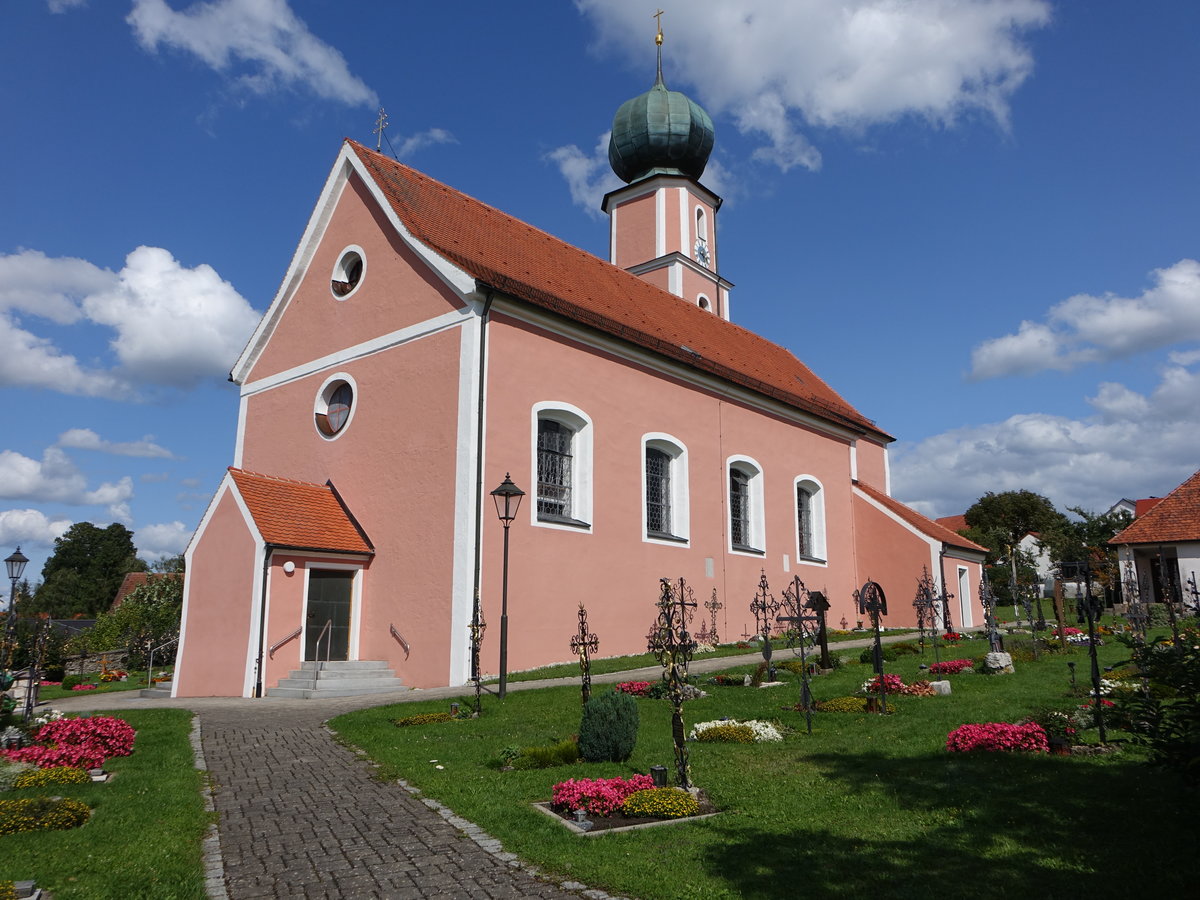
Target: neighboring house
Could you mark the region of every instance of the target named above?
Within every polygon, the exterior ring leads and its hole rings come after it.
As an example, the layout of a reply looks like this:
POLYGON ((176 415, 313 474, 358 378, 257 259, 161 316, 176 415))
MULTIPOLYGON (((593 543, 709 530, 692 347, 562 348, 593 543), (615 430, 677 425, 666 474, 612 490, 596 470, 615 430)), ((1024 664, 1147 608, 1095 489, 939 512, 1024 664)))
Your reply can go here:
POLYGON ((604 655, 644 652, 662 577, 686 578, 700 605, 715 595, 725 606, 717 628, 727 640, 741 632, 762 572, 778 597, 794 577, 829 597, 831 623, 859 620, 854 593, 868 578, 881 584, 889 599, 888 625, 913 624, 916 584, 926 569, 956 594, 953 625, 981 624, 978 585, 983 549, 890 498, 887 450, 892 439, 784 348, 730 322, 730 283, 721 272, 717 197, 699 182, 713 141, 705 111, 660 82, 617 112, 609 157, 627 185, 606 196, 612 261, 601 260, 350 140, 343 145, 275 299, 230 375, 241 391, 235 456, 187 550, 183 628, 173 690, 177 696, 256 695, 310 659, 385 660, 410 686, 461 685, 471 677, 468 631, 477 597, 488 625, 481 668, 497 673, 504 540, 488 492, 509 474, 526 495, 510 531, 508 667, 513 671, 568 659, 581 601, 604 655))
POLYGON ((1143 599, 1149 602, 1161 602, 1173 596, 1176 603, 1185 598, 1190 605, 1195 602, 1188 588, 1189 582, 1195 586, 1200 567, 1200 470, 1165 497, 1137 501, 1137 518, 1110 541, 1117 547, 1123 579, 1132 569, 1143 599))
MULTIPOLYGON (((1031 562, 1037 573, 1039 582, 1045 595, 1049 596, 1053 592, 1055 573, 1052 561, 1049 554, 1043 547, 1038 533, 1030 532, 1019 543, 1018 548, 1031 562)), ((961 533, 969 528, 964 514, 937 518, 935 522, 956 533, 961 533)))

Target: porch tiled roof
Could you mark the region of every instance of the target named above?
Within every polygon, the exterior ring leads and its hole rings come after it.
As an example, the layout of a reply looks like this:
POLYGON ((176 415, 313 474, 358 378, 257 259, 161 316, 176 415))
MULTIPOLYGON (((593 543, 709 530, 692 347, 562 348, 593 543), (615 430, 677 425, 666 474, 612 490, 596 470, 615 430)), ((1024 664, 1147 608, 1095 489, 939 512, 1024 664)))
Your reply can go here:
POLYGON ((1200 541, 1200 470, 1193 475, 1113 538, 1110 544, 1150 544, 1200 541))
POLYGON ((630 273, 455 190, 350 139, 346 142, 366 167, 398 217, 415 238, 486 285, 524 301, 843 426, 887 440, 892 438, 850 405, 788 350, 671 294, 630 273))
POLYGON ((856 482, 856 486, 874 500, 884 506, 909 524, 928 536, 950 546, 984 553, 988 552, 986 548, 962 536, 891 497, 865 482, 856 482))
POLYGON ((373 554, 373 548, 366 536, 353 520, 330 485, 321 485, 229 467, 229 472, 265 542, 291 548, 362 554, 373 554))

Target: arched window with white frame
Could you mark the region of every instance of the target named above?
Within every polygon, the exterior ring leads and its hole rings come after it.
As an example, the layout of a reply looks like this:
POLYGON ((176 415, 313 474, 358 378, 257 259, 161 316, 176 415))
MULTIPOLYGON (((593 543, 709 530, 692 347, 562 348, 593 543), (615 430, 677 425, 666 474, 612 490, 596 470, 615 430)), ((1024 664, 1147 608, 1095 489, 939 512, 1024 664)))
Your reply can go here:
POLYGON ((825 563, 827 559, 824 494, 822 485, 815 477, 804 475, 795 478, 796 549, 798 562, 825 563))
POLYGON ((592 510, 592 425, 589 417, 573 405, 556 402, 543 402, 534 405, 532 442, 533 454, 531 475, 535 488, 535 502, 530 504, 532 520, 537 524, 590 529, 592 510))
POLYGON ((650 433, 642 437, 643 481, 643 538, 649 542, 688 543, 690 532, 689 488, 686 450, 682 443, 668 434, 650 433))
POLYGON ((751 458, 737 455, 727 461, 729 517, 729 549, 734 552, 765 555, 765 529, 763 475, 761 466, 751 458))

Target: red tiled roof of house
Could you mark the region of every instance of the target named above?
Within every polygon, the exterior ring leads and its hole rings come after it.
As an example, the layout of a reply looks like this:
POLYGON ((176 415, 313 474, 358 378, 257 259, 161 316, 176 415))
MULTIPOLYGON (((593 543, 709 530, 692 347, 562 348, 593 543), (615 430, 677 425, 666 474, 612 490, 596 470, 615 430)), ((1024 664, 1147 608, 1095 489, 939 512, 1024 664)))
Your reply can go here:
POLYGON ((951 531, 958 532, 966 529, 969 527, 966 522, 965 515, 960 514, 954 516, 940 517, 934 520, 935 523, 943 526, 951 531))
POLYGON ((229 472, 265 542, 285 547, 363 554, 373 554, 373 547, 346 510, 331 486, 303 482, 229 467, 229 472))
POLYGON ((865 482, 856 482, 856 486, 873 499, 891 511, 909 524, 928 536, 951 546, 986 553, 986 548, 958 534, 946 526, 923 515, 865 482))
POLYGON ((1134 518, 1139 518, 1147 513, 1161 502, 1165 498, 1154 497, 1135 500, 1134 518))
POLYGON ((486 285, 527 302, 833 422, 887 440, 892 438, 861 414, 786 349, 656 287, 646 281, 349 139, 348 142, 412 236, 486 285))
POLYGON ((148 572, 131 572, 126 574, 111 604, 111 609, 117 609, 126 597, 138 588, 152 580, 156 580, 166 577, 182 577, 175 573, 163 572, 158 573, 148 572))
POLYGON ((1110 544, 1151 544, 1200 540, 1200 471, 1198 471, 1126 528, 1111 539, 1110 544))

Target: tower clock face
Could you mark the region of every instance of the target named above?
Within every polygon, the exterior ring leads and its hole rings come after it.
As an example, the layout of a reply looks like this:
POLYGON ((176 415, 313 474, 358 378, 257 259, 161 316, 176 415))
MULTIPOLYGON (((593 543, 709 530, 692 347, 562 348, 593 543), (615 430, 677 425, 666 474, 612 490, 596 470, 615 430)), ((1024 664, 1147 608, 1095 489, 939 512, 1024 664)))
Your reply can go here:
POLYGON ((704 265, 708 265, 710 257, 707 242, 699 238, 695 244, 694 249, 695 257, 697 261, 704 265))

